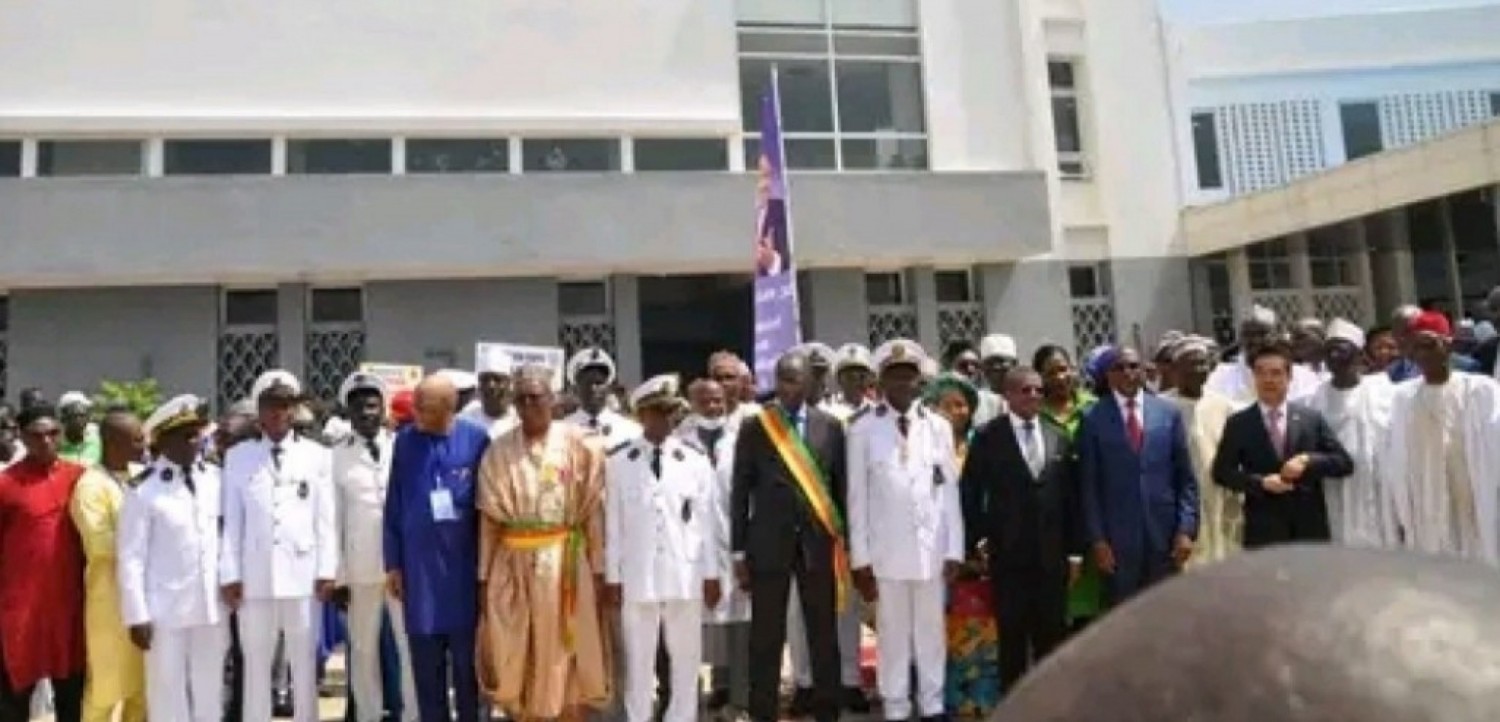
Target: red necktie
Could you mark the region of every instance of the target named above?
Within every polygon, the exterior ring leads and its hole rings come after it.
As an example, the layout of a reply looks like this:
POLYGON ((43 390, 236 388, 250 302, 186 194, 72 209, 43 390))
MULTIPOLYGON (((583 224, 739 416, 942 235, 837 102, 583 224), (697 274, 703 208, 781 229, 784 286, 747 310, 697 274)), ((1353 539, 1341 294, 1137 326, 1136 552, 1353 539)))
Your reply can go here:
POLYGON ((1126 426, 1127 436, 1133 450, 1137 453, 1141 451, 1144 439, 1143 429, 1136 413, 1136 402, 1134 398, 1126 399, 1126 426))

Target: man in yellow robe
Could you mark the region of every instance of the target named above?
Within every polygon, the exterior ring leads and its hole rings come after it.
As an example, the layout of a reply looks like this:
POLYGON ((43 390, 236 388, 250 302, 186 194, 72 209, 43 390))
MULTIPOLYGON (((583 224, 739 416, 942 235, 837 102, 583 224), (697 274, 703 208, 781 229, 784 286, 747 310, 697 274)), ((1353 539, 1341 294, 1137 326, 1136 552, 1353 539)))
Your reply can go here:
POLYGON ((132 643, 122 620, 116 569, 116 531, 121 508, 142 469, 140 462, 145 446, 141 422, 129 412, 110 412, 101 423, 101 462, 90 467, 77 484, 70 502, 70 515, 81 537, 86 559, 85 586, 85 628, 87 655, 87 679, 82 708, 82 722, 111 722, 116 706, 121 707, 120 722, 142 722, 146 719, 143 655, 132 643))
POLYGON ((479 473, 481 619, 477 647, 477 670, 482 694, 517 721, 580 719, 585 707, 603 708, 611 698, 611 652, 597 595, 603 587, 603 448, 573 424, 552 421, 551 371, 541 367, 524 367, 515 375, 514 398, 521 424, 497 438, 486 452, 479 473))

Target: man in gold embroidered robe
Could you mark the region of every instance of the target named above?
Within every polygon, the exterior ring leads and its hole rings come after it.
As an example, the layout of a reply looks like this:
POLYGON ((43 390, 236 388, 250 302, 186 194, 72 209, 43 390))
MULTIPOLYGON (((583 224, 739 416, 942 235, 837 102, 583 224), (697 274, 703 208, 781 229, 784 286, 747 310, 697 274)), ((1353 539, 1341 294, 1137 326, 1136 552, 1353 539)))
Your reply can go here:
POLYGON ((479 475, 481 615, 477 667, 481 692, 518 722, 581 718, 584 707, 603 708, 611 697, 610 643, 597 597, 603 585, 603 448, 574 425, 553 421, 550 370, 529 366, 517 372, 514 398, 521 424, 497 438, 486 452, 479 475))

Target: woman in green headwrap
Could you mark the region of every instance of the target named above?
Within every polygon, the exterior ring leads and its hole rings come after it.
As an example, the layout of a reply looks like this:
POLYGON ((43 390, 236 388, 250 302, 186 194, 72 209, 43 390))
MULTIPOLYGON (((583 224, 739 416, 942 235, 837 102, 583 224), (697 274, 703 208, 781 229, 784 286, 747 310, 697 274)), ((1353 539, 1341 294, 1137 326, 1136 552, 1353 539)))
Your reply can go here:
POLYGON ((952 428, 958 468, 962 468, 973 433, 972 418, 978 403, 978 390, 965 378, 953 373, 942 373, 929 382, 924 389, 924 402, 947 419, 952 428))
MULTIPOLYGON (((1041 407, 1041 416, 1047 421, 1064 430, 1070 439, 1075 438, 1084 414, 1097 399, 1081 387, 1070 354, 1062 347, 1055 345, 1042 345, 1034 354, 1032 368, 1042 377, 1044 394, 1041 407)), ((1087 555, 1079 577, 1069 591, 1069 626, 1076 631, 1098 616, 1102 607, 1101 600, 1102 580, 1087 555)))

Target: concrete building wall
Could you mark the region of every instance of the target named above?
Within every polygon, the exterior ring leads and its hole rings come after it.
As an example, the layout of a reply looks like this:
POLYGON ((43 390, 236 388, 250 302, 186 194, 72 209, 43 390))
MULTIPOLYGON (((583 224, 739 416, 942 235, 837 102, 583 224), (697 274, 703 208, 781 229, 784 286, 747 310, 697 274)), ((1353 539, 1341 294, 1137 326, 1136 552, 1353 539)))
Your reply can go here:
POLYGON ((809 317, 803 319, 803 326, 809 337, 835 347, 850 342, 869 344, 868 315, 865 288, 865 270, 856 268, 831 268, 810 270, 802 281, 801 291, 807 298, 804 305, 809 317))
POLYGON ((1072 346, 1073 336, 1066 265, 1055 261, 1033 261, 1013 264, 988 264, 978 267, 980 296, 983 301, 987 327, 991 333, 1005 333, 1014 337, 1025 359, 1029 362, 1029 354, 1038 346, 1045 343, 1055 343, 1068 347, 1072 346))
POLYGON ((473 368, 475 342, 488 340, 548 346, 558 345, 558 309, 556 283, 553 278, 516 278, 510 279, 393 281, 371 283, 365 286, 366 357, 372 361, 399 363, 422 363, 430 369, 444 367, 473 368))

